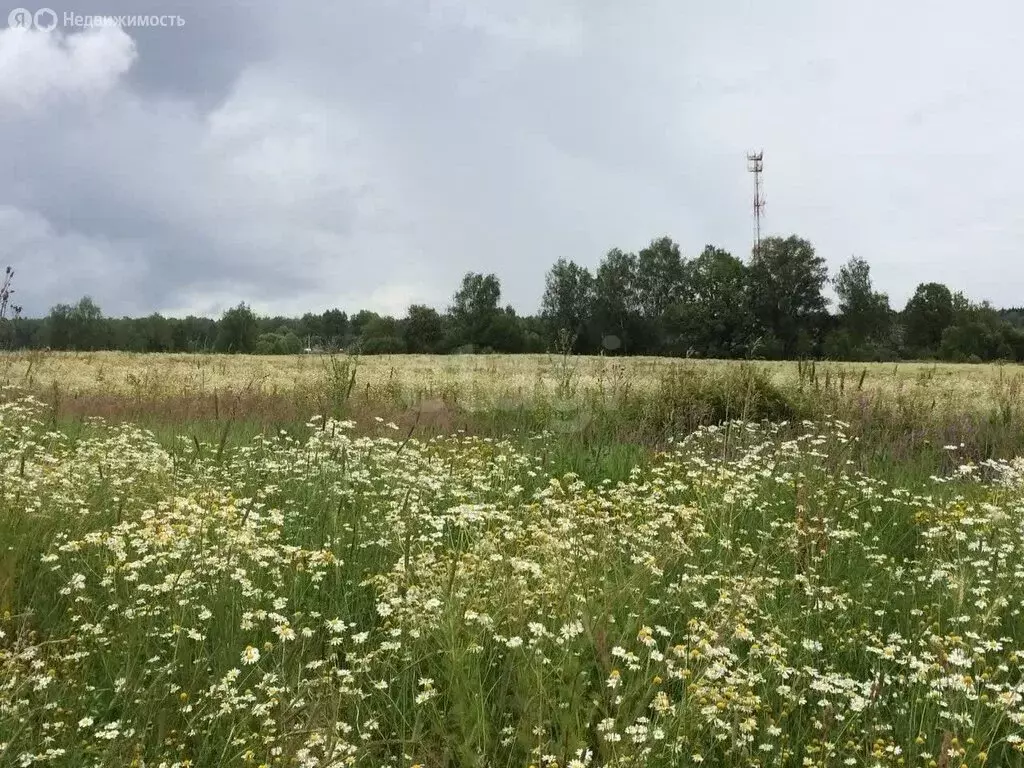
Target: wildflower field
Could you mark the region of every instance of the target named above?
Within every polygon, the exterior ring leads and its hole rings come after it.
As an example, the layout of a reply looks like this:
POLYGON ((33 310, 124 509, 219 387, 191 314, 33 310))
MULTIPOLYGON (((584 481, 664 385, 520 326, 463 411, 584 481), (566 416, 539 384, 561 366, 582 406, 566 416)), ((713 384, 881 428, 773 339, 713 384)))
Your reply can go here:
MULTIPOLYGON (((865 382, 851 373, 840 385, 800 368, 786 385, 758 372, 704 374, 699 384, 646 382, 647 400, 599 399, 566 374, 551 390, 576 410, 540 405, 483 421, 457 413, 443 424, 357 395, 359 373, 333 367, 305 419, 274 424, 232 410, 171 425, 151 414, 130 420, 131 391, 119 419, 72 412, 45 386, 4 390, 0 421, 0 766, 328 766, 578 768, 585 766, 996 766, 1024 764, 1024 587, 1024 453, 1018 412, 1008 384, 987 403, 921 398, 878 389, 864 406, 865 382), (613 408, 630 407, 653 431, 604 430, 613 408), (921 434, 900 441, 904 427, 918 423, 921 434), (671 413, 650 409, 671 397, 671 413)), ((226 386, 217 397, 252 405, 226 386)))

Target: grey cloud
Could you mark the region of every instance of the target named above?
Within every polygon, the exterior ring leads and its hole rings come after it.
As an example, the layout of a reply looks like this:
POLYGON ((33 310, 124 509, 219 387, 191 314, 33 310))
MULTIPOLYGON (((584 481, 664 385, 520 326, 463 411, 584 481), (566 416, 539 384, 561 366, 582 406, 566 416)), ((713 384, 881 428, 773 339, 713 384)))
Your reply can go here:
MULTIPOLYGON (((89 78, 67 78, 67 57, 51 68, 66 84, 33 108, 0 113, 0 139, 7 148, 0 187, 0 256, 19 268, 19 297, 34 314, 90 291, 108 312, 216 311, 244 299, 267 311, 367 306, 399 313, 410 300, 445 306, 462 272, 472 269, 498 272, 508 300, 525 312, 536 309, 545 269, 561 255, 593 266, 609 247, 639 248, 651 237, 670 233, 692 254, 711 241, 746 256, 752 232, 744 152, 765 147, 769 232, 809 236, 835 269, 853 253, 870 260, 878 283, 900 304, 920 280, 937 279, 999 304, 1020 304, 1024 267, 1016 252, 1024 227, 1015 192, 1024 161, 1015 151, 1022 11, 1009 1, 996 3, 1002 15, 947 2, 827 7, 804 0, 768 7, 733 0, 698 9, 662 0, 637 5, 573 0, 347 0, 343 3, 218 3, 107 0, 78 13, 177 13, 187 20, 182 29, 126 30, 135 58, 124 68, 125 40, 110 34, 97 45, 89 78)), ((40 77, 13 48, 9 32, 0 32, 0 102, 40 77)))
POLYGON ((206 107, 212 107, 226 96, 235 80, 248 67, 273 54, 276 31, 266 20, 260 4, 238 0, 177 0, 173 3, 162 0, 75 0, 58 8, 56 0, 47 0, 62 19, 65 13, 94 16, 172 15, 181 17, 184 23, 181 27, 133 27, 130 32, 140 51, 144 52, 125 80, 129 86, 144 94, 190 99, 206 107))

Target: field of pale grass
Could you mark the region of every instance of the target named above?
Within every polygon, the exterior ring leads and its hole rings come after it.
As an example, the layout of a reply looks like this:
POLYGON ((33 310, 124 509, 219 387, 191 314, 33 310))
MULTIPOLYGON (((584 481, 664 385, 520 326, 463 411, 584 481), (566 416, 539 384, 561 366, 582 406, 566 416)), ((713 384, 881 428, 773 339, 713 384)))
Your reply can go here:
POLYGON ((246 392, 285 396, 317 388, 338 361, 358 367, 355 394, 382 401, 388 397, 410 403, 446 397, 470 407, 491 407, 505 399, 527 402, 569 393, 579 394, 656 391, 664 377, 697 376, 754 365, 781 388, 814 387, 935 402, 938 407, 960 410, 996 407, 1003 398, 1024 394, 1024 368, 1016 365, 920 363, 823 363, 715 361, 669 358, 534 355, 393 355, 326 358, 320 355, 280 356, 27 352, 0 355, 0 384, 13 385, 35 393, 54 393, 70 399, 94 396, 159 398, 246 392))

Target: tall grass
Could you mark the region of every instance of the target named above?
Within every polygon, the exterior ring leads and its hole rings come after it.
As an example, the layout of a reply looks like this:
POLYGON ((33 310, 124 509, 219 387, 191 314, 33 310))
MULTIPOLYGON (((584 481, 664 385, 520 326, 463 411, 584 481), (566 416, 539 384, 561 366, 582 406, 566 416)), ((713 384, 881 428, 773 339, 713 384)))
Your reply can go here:
POLYGON ((144 425, 172 443, 176 438, 245 441, 254 435, 299 430, 312 413, 325 418, 350 418, 375 435, 377 417, 421 438, 458 432, 493 437, 547 433, 561 446, 570 445, 583 454, 624 453, 663 448, 671 437, 732 419, 798 424, 832 417, 846 422, 858 441, 863 468, 911 468, 923 475, 950 469, 950 446, 956 446, 958 456, 979 460, 1024 454, 1024 405, 1021 374, 1013 368, 995 368, 977 380, 977 367, 881 365, 856 367, 817 364, 691 363, 676 365, 619 359, 597 362, 565 355, 542 362, 524 363, 515 376, 507 376, 507 358, 484 359, 430 358, 431 371, 411 380, 405 366, 424 366, 424 358, 396 359, 390 364, 342 356, 303 358, 290 381, 260 367, 246 375, 235 369, 236 361, 226 356, 193 362, 185 359, 125 370, 121 384, 117 367, 103 358, 29 360, 19 377, 12 362, 6 377, 20 392, 34 394, 48 404, 53 426, 79 433, 92 417, 144 425), (77 375, 36 379, 39 371, 58 364, 76 366, 77 375), (104 387, 95 386, 79 369, 89 371, 104 387), (972 386, 970 397, 964 393, 961 378, 972 386))

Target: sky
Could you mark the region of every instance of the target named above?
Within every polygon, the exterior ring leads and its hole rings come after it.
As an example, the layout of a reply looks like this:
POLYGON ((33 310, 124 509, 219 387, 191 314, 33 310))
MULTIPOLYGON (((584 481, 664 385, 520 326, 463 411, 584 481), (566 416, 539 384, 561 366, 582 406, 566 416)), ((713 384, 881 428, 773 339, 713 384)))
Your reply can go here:
POLYGON ((875 283, 900 309, 919 282, 938 281, 999 306, 1024 306, 1024 149, 1021 145, 1024 6, 1012 0, 886 2, 617 0, 187 0, 49 0, 60 22, 52 31, 8 27, 11 0, 1 0, 0 15, 0 263, 15 267, 16 300, 30 317, 88 293, 108 315, 217 314, 243 300, 262 313, 293 315, 335 307, 401 315, 411 302, 445 308, 465 271, 494 272, 501 280, 504 301, 524 313, 538 310, 546 269, 563 257, 594 268, 612 246, 635 251, 662 234, 674 238, 688 257, 714 243, 745 259, 751 251, 753 182, 744 157, 749 150, 764 149, 765 233, 807 237, 834 272, 853 255, 869 261, 875 283), (153 14, 180 17, 173 25, 76 27, 65 15, 153 14))

